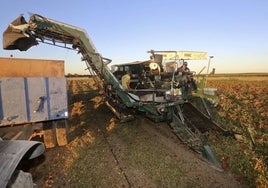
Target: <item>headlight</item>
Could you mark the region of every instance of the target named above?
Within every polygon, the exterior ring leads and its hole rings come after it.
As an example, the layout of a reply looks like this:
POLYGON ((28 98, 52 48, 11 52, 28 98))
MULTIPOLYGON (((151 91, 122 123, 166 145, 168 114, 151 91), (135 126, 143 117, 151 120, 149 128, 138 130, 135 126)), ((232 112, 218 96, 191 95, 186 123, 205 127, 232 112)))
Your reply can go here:
POLYGON ((158 113, 163 114, 167 112, 167 110, 165 106, 161 106, 157 107, 157 109, 158 113))

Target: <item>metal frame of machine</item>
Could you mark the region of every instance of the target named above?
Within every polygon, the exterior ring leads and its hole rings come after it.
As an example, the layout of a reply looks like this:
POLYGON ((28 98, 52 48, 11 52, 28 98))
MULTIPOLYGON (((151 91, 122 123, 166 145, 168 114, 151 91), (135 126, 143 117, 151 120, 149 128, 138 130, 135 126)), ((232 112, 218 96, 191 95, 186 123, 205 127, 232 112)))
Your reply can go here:
MULTIPOLYGON (((9 50, 15 50, 26 51, 31 47, 40 43, 44 43, 70 49, 77 50, 82 57, 81 60, 85 62, 91 75, 95 75, 96 83, 99 83, 99 89, 103 91, 105 103, 118 118, 122 121, 127 121, 133 119, 133 110, 145 113, 143 114, 156 122, 164 121, 168 122, 175 134, 185 143, 190 147, 199 153, 204 153, 207 160, 213 164, 217 169, 221 170, 221 166, 214 155, 210 147, 205 144, 199 131, 191 128, 185 123, 183 112, 183 108, 184 104, 188 103, 182 95, 178 92, 174 92, 174 73, 171 71, 167 73, 163 73, 163 68, 159 60, 158 51, 149 51, 152 55, 148 65, 151 70, 157 72, 148 76, 155 78, 145 80, 147 83, 142 87, 127 91, 123 89, 121 83, 111 71, 108 65, 112 60, 103 57, 98 52, 87 34, 85 30, 68 24, 57 21, 36 14, 32 14, 28 22, 21 15, 11 23, 3 34, 3 48, 9 50), (165 81, 160 78, 165 78, 165 76, 172 80, 165 81), (167 87, 155 87, 165 83, 167 87)), ((197 58, 196 56, 191 57, 191 52, 180 52, 182 57, 178 59, 197 58)), ((203 58, 207 54, 202 52, 198 54, 203 58)), ((169 53, 163 52, 167 55, 162 57, 167 57, 169 53)))

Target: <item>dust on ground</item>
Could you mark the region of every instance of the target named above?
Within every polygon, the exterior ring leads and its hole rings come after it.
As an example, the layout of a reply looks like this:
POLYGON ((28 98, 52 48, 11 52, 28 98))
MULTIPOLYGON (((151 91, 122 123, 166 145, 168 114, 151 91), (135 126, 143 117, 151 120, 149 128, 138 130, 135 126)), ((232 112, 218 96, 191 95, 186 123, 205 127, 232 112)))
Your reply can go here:
POLYGON ((247 187, 240 183, 236 177, 228 171, 220 172, 214 169, 210 166, 196 153, 180 142, 180 141, 172 132, 166 123, 155 123, 145 118, 141 115, 137 115, 135 121, 124 123, 119 123, 111 112, 103 103, 94 84, 90 78, 68 78, 69 92, 69 105, 70 117, 68 121, 69 129, 69 145, 47 149, 44 155, 36 160, 33 160, 29 171, 32 173, 34 182, 40 187, 199 187, 229 187, 227 188, 247 187))

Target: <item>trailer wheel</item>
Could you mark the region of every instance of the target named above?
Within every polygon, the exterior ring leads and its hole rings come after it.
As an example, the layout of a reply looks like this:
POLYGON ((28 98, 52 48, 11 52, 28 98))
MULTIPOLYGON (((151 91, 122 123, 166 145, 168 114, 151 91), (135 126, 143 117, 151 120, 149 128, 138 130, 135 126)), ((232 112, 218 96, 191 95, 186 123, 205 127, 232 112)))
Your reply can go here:
POLYGON ((64 120, 58 120, 53 122, 55 126, 53 127, 55 127, 56 135, 57 142, 59 146, 63 146, 67 144, 68 144, 68 131, 67 120, 63 119, 64 120))
POLYGON ((55 127, 53 123, 53 121, 46 121, 48 122, 43 122, 43 130, 44 134, 43 135, 44 139, 44 143, 47 149, 48 148, 52 148, 56 146, 57 144, 57 142, 55 134, 55 127))

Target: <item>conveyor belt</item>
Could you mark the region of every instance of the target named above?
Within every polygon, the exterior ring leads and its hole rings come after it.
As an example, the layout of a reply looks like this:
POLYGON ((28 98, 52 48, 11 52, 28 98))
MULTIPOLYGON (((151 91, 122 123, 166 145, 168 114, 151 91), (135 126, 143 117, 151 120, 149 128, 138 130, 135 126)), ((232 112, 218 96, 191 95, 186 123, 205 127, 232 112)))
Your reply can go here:
POLYGON ((207 116, 199 111, 198 109, 191 104, 189 103, 185 103, 183 106, 183 115, 185 119, 185 122, 189 128, 193 131, 194 131, 197 129, 202 133, 204 133, 208 131, 216 131, 224 133, 226 131, 220 127, 207 116))
POLYGON ((211 148, 206 143, 202 134, 208 131, 215 131, 223 133, 227 132, 219 126, 209 118, 209 117, 202 113, 190 103, 186 103, 181 106, 177 106, 174 110, 174 114, 172 122, 171 121, 170 126, 176 136, 184 143, 198 153, 202 154, 203 157, 214 167, 221 172, 222 170, 221 166, 217 158, 214 154, 211 148))

